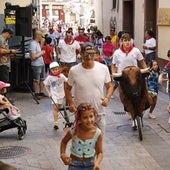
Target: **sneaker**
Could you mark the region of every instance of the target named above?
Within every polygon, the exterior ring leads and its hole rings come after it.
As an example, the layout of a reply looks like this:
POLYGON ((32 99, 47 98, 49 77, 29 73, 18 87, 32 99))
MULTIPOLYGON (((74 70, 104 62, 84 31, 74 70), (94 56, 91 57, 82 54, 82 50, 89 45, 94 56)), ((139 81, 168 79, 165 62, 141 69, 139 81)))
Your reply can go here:
POLYGON ((135 130, 137 130, 137 123, 136 118, 135 121, 133 120, 132 119, 132 123, 131 127, 135 130), (136 127, 135 125, 136 123, 136 127))
POLYGON ((55 130, 59 129, 58 124, 58 122, 56 120, 54 123, 54 128, 55 130))
POLYGON ((134 128, 135 126, 136 123, 136 129, 137 127, 137 121, 135 120, 136 121, 132 120, 132 122, 131 127, 134 128))
POLYGON ((38 96, 41 97, 49 97, 43 93, 38 93, 38 96))
POLYGON ((168 122, 170 125, 170 118, 169 116, 168 122))
POLYGON ((151 113, 148 113, 148 117, 151 119, 156 119, 156 116, 151 113))

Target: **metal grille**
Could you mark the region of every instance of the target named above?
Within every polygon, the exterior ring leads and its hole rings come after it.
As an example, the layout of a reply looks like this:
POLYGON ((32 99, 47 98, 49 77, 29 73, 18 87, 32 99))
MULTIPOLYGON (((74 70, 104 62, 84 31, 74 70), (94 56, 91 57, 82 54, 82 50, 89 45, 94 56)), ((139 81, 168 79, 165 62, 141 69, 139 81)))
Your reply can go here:
POLYGON ((23 155, 26 154, 26 153, 31 151, 31 149, 27 147, 19 146, 3 146, 5 147, 0 147, 0 159, 6 159, 18 157, 23 155))
POLYGON ((112 112, 116 115, 125 115, 127 113, 125 112, 112 112))

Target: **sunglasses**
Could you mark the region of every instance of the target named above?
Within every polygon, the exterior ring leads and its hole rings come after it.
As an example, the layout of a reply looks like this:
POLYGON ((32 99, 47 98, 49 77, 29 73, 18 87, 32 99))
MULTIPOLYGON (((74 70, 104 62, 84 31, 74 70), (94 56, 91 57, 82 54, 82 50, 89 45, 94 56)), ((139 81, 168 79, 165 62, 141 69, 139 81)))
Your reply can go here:
POLYGON ((87 56, 94 57, 96 54, 96 52, 90 52, 92 53, 88 52, 84 52, 84 57, 89 57, 87 56))

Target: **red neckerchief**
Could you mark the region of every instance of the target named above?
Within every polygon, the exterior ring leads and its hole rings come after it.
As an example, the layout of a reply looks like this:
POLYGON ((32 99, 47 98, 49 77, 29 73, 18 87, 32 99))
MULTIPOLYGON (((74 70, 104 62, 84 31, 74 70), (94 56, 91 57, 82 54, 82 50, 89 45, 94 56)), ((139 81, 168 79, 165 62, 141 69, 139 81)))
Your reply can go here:
POLYGON ((150 38, 154 38, 151 36, 147 36, 146 39, 147 40, 152 39, 150 38))
POLYGON ((61 74, 60 76, 61 72, 59 71, 55 74, 54 75, 51 71, 50 74, 51 76, 55 76, 59 78, 61 78, 61 74))
POLYGON ((125 53, 126 53, 127 56, 130 51, 131 53, 131 51, 134 47, 131 45, 128 51, 124 51, 126 50, 124 48, 122 44, 120 47, 120 49, 121 51, 125 53))
POLYGON ((166 65, 166 66, 170 67, 170 60, 166 65))
POLYGON ((65 38, 64 39, 65 43, 69 45, 72 45, 74 43, 74 39, 68 40, 65 38))

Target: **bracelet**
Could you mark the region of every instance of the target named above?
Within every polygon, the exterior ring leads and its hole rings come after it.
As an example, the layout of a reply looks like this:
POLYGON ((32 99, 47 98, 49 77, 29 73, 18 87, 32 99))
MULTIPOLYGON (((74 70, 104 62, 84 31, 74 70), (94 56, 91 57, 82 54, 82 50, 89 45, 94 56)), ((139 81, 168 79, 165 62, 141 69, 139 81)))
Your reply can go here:
POLYGON ((66 154, 64 153, 62 153, 61 152, 60 157, 63 157, 64 156, 65 158, 66 154))

